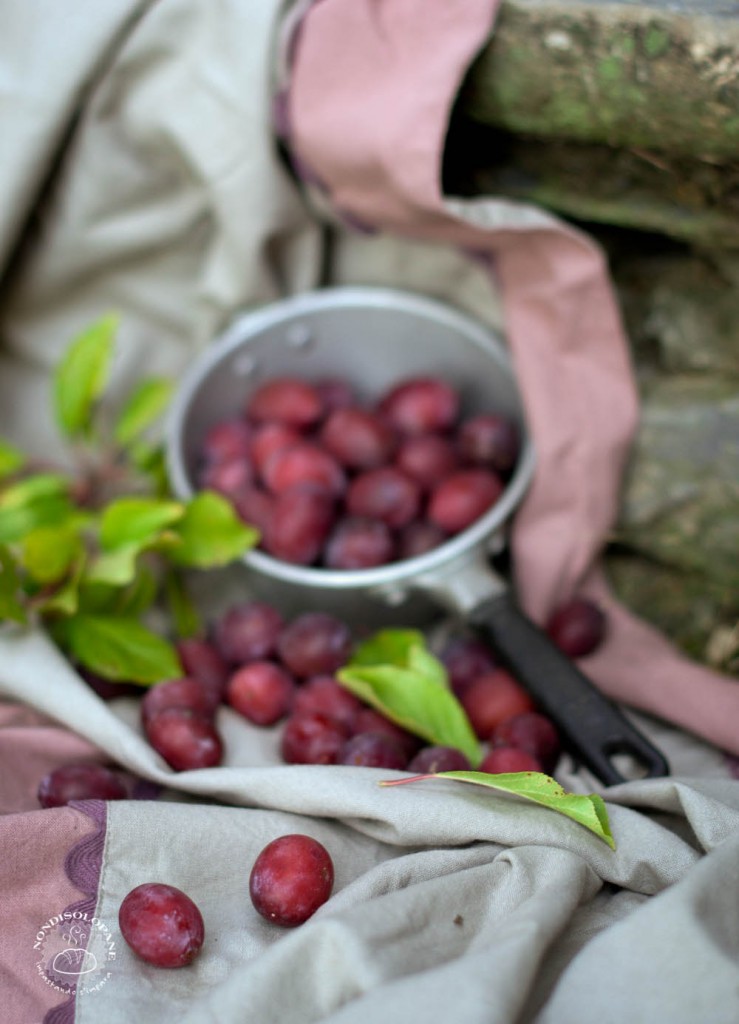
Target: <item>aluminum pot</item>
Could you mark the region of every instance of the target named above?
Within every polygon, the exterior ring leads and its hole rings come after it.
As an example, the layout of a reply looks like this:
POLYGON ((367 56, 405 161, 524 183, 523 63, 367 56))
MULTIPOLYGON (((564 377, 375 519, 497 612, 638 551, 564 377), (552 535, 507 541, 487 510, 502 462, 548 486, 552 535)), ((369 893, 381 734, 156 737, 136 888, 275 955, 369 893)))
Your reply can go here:
POLYGON ((517 464, 500 499, 468 529, 424 555, 365 570, 339 571, 293 565, 254 549, 243 558, 249 592, 292 613, 314 607, 334 612, 354 627, 429 624, 442 609, 462 619, 491 645, 558 728, 569 750, 607 785, 625 781, 614 759, 625 754, 648 776, 666 775, 668 767, 661 753, 630 723, 518 608, 504 579, 491 568, 490 557, 504 548, 506 526, 532 478, 535 456, 506 347, 490 328, 436 301, 390 288, 346 287, 321 290, 292 297, 242 315, 188 368, 173 402, 166 427, 166 458, 174 494, 185 499, 195 493, 196 470, 204 436, 211 425, 243 410, 248 394, 263 381, 283 374, 307 378, 343 377, 353 382, 361 398, 371 399, 405 377, 432 375, 442 377, 459 390, 464 414, 495 411, 514 420, 523 439, 517 464))

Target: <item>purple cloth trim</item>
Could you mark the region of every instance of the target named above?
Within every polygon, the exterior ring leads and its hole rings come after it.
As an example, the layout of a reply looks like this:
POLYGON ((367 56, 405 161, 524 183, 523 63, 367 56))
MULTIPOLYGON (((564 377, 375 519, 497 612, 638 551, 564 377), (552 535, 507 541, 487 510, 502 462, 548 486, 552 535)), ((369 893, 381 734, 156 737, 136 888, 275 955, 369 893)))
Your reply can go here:
POLYGON ((74 1024, 75 1010, 75 1006, 74 997, 70 997, 66 1002, 58 1005, 47 1012, 43 1020, 43 1024, 74 1024))
MULTIPOLYGON (((73 801, 70 805, 86 814, 96 824, 96 829, 81 839, 68 851, 64 864, 65 872, 72 883, 85 894, 83 898, 65 908, 68 912, 81 911, 93 917, 97 902, 97 896, 102 865, 107 823, 107 805, 105 801, 97 800, 73 801)), ((49 1010, 44 1017, 43 1024, 74 1024, 76 992, 64 1002, 49 1010)))
POLYGON ((107 818, 107 803, 101 800, 74 801, 71 805, 82 811, 96 823, 97 827, 95 831, 87 835, 71 848, 65 859, 65 872, 72 883, 86 895, 84 899, 66 909, 94 912, 97 900, 97 892, 103 856, 107 818))
POLYGON ((74 998, 70 999, 47 1012, 43 1020, 43 1024, 74 1024, 75 1009, 74 998))

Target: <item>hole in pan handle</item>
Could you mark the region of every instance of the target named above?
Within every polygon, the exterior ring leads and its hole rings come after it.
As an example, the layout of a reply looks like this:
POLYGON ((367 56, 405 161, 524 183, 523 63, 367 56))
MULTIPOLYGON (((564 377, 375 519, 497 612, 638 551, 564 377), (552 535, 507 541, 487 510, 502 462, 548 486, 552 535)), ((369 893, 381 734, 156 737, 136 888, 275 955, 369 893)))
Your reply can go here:
POLYGON ((628 781, 613 763, 614 756, 626 754, 636 761, 647 778, 669 775, 669 766, 664 756, 586 676, 551 641, 548 636, 517 607, 510 594, 505 592, 484 600, 468 614, 469 624, 490 644, 559 730, 563 741, 572 754, 607 786, 628 781))

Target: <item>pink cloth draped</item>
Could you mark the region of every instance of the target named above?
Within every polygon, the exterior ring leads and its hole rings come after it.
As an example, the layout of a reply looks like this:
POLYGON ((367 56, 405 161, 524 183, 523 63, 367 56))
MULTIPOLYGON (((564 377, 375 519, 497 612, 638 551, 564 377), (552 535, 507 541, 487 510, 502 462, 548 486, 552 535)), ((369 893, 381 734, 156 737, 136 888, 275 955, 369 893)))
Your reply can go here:
POLYGON ((512 539, 517 589, 524 608, 540 623, 556 603, 578 591, 596 596, 610 616, 607 643, 582 666, 607 695, 671 721, 734 753, 739 753, 739 684, 681 656, 663 637, 622 608, 611 595, 598 566, 599 554, 616 516, 623 469, 638 422, 638 404, 628 349, 602 253, 585 235, 552 219, 526 216, 515 203, 484 200, 450 203, 441 191, 441 164, 450 110, 464 73, 492 30, 498 0, 449 0, 435 5, 419 0, 322 0, 309 9, 296 44, 287 114, 296 158, 322 183, 338 211, 388 233, 489 253, 504 301, 508 338, 538 458, 535 481, 516 518, 512 539))
POLYGON ((66 807, 41 810, 36 794, 40 780, 51 770, 65 763, 104 760, 104 755, 90 743, 34 711, 18 705, 0 704, 0 887, 3 921, 0 930, 0 995, 2 999, 2 1020, 10 1022, 41 1022, 47 1013, 55 1013, 69 1001, 67 996, 39 980, 36 965, 39 955, 33 948, 40 926, 97 888, 97 875, 92 885, 79 886, 80 878, 69 872, 69 857, 96 829, 95 823, 78 808, 66 807))
POLYGON ((36 965, 39 955, 34 949, 37 934, 44 924, 80 899, 84 894, 65 873, 65 860, 72 849, 95 830, 95 824, 80 810, 70 806, 43 811, 39 810, 0 816, 0 847, 3 853, 0 869, 0 889, 3 895, 3 925, 0 931, 0 994, 2 998, 2 1020, 9 1022, 33 1022, 39 1024, 48 1012, 54 1012, 69 1001, 67 996, 39 979, 36 965))

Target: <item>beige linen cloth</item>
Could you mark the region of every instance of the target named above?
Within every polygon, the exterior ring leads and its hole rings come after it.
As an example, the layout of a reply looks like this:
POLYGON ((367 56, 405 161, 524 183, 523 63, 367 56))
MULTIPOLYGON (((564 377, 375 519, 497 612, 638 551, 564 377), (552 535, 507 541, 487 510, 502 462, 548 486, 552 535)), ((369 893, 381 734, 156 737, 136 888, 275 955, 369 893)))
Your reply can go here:
MULTIPOLYGON (((134 701, 100 702, 41 634, 0 635, 0 695, 51 717, 139 776, 164 786, 167 799, 108 804, 94 897, 96 917, 115 929, 122 896, 141 881, 167 881, 191 893, 205 917, 207 940, 202 956, 188 969, 164 972, 139 962, 118 936, 117 955, 104 986, 79 989, 64 1003, 35 976, 22 918, 39 887, 33 864, 12 876, 14 917, 5 934, 18 937, 0 971, 9 1021, 146 1022, 151 1021, 367 1024, 388 1020, 564 1024, 618 1021, 735 1024, 739 1013, 739 787, 718 747, 654 719, 638 718, 671 759, 673 778, 624 784, 606 793, 617 851, 554 813, 474 789, 438 782, 381 790, 373 769, 288 767, 278 761, 276 732, 251 728, 227 708, 220 712, 228 759, 222 768, 173 775, 139 735, 134 701), (248 902, 248 874, 256 854, 269 839, 288 831, 305 831, 326 843, 336 866, 335 894, 307 925, 285 933, 261 920, 248 902)), ((0 52, 2 166, 0 170, 0 433, 45 456, 58 452, 48 404, 48 373, 73 334, 108 308, 123 313, 115 386, 123 390, 142 373, 177 374, 239 310, 324 283, 384 283, 434 294, 500 326, 504 315, 486 268, 453 243, 429 245, 430 230, 406 231, 402 214, 375 219, 388 233, 364 236, 340 216, 361 210, 323 195, 326 212, 308 203, 278 156, 271 113, 274 93, 286 83, 280 34, 309 7, 268 0, 151 0, 16 3, 4 7, 0 52)), ((291 117, 297 149, 324 186, 336 171, 332 150, 310 142, 312 71, 342 26, 341 14, 356 13, 370 53, 377 40, 412 39, 410 62, 432 43, 457 73, 492 28, 495 3, 448 2, 420 19, 418 3, 322 2, 309 12, 292 86, 291 117)), ((7 851, 24 839, 26 814, 1 818, 0 841, 7 851)), ((538 212, 503 204, 512 228, 556 223, 538 212)), ((572 790, 590 791, 598 785, 564 758, 559 777, 572 790)), ((494 206, 458 210, 459 220, 485 229, 494 206)), ((719 722, 720 736, 736 735, 737 722, 719 722)), ((371 98, 346 84, 358 108, 371 98)), ((650 685, 641 675, 632 695, 650 685)))

